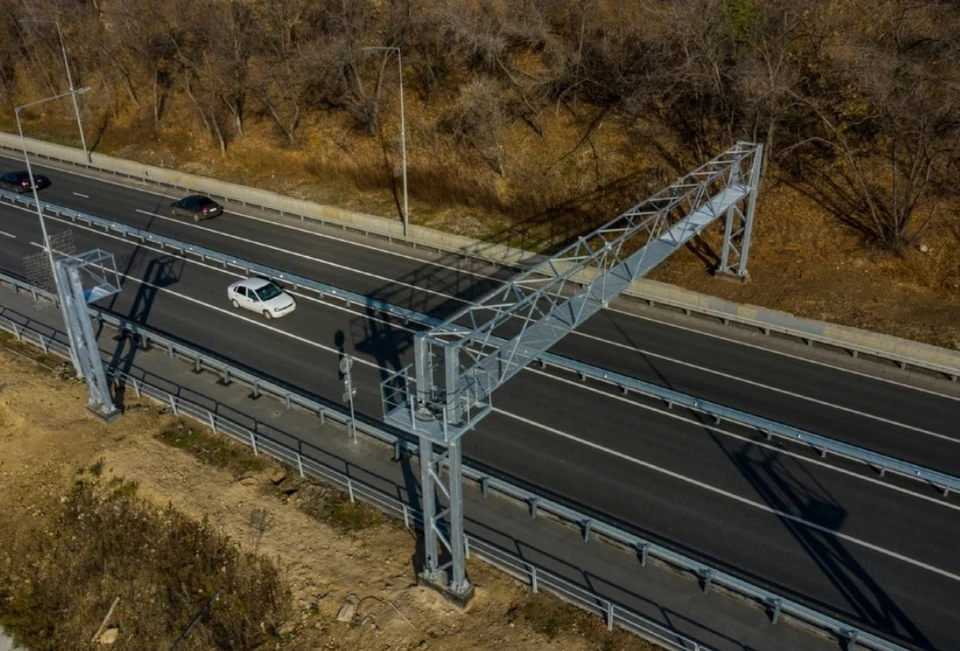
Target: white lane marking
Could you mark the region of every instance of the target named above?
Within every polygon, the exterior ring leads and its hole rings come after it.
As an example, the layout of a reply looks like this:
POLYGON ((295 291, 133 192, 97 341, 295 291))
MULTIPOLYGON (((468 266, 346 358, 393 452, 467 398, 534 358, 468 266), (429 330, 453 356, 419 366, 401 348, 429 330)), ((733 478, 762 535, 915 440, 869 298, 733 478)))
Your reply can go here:
MULTIPOLYGON (((670 418, 678 420, 737 440, 755 445, 793 458, 847 475, 861 480, 952 509, 960 511, 960 506, 871 477, 759 441, 704 423, 634 401, 624 397, 608 393, 599 388, 561 377, 528 366, 524 370, 588 391, 670 418)), ((188 263, 235 278, 244 278, 243 274, 193 260, 189 258, 144 245, 139 245, 145 249, 154 252, 173 256, 188 263)), ((355 316, 366 316, 362 313, 336 303, 328 303, 316 297, 292 291, 290 293, 302 299, 355 316)), ((249 321, 285 335, 294 336, 256 321, 245 319, 249 321)), ((401 325, 392 325, 398 330, 413 333, 417 330, 401 325)), ((142 284, 153 285, 141 280, 121 273, 120 275, 142 284)), ((196 302, 196 300, 164 288, 179 297, 196 302)), ((239 318, 236 313, 209 306, 210 307, 239 318)), ((383 370, 382 368, 358 358, 360 362, 383 370)), ((78 226, 95 233, 100 232, 78 224, 78 226)), ((123 241, 122 237, 107 235, 112 238, 123 241)), ((375 321, 386 324, 384 320, 374 317, 375 321)), ((39 244, 31 242, 34 247, 42 248, 39 244)), ((203 305, 209 304, 198 302, 203 305)))
POLYGON ((950 436, 854 409, 783 389, 688 362, 672 358, 617 342, 613 342, 581 332, 580 336, 676 364, 721 377, 725 379, 745 384, 816 404, 887 424, 953 443, 960 443, 960 439, 954 438, 950 436))
MULTIPOLYGON (((736 339, 722 336, 647 316, 642 316, 614 308, 606 308, 611 311, 630 317, 649 321, 758 350, 783 356, 792 359, 891 384, 896 386, 958 401, 960 398, 874 375, 788 353, 736 339)), ((424 258, 417 257, 335 236, 297 227, 230 210, 230 214, 326 239, 383 253, 478 277, 497 284, 504 283, 485 274, 446 265, 424 258)), ((115 181, 96 177, 71 170, 64 173, 90 180, 167 198, 176 198, 171 195, 147 188, 135 187, 115 181)), ((487 262, 479 258, 475 258, 483 264, 495 269, 508 267, 487 262)), ((617 343, 597 337, 598 341, 615 345, 617 343)), ((574 335, 584 335, 579 331, 574 331, 574 335)))
POLYGON ((934 496, 922 494, 886 481, 834 465, 816 458, 812 458, 762 441, 758 441, 705 422, 682 416, 676 413, 641 403, 620 395, 610 393, 599 388, 583 384, 577 381, 557 376, 529 366, 525 370, 542 375, 553 380, 574 386, 626 404, 692 425, 746 443, 783 455, 855 478, 951 509, 960 511, 960 504, 955 504, 934 496))
MULTIPOLYGON (((572 334, 603 344, 630 350, 645 355, 717 375, 724 378, 798 398, 867 418, 952 442, 960 442, 952 437, 863 412, 808 396, 687 362, 633 346, 610 340, 575 329, 572 334)), ((204 231, 219 236, 261 246, 279 252, 352 273, 373 278, 379 281, 399 285, 412 290, 426 293, 456 301, 466 305, 469 301, 438 291, 420 287, 376 274, 359 270, 308 255, 286 250, 280 247, 255 242, 247 238, 214 230, 197 224, 193 224, 137 208, 135 212, 204 231)))
MULTIPOLYGON (((722 377, 818 404, 869 419, 873 419, 886 424, 917 432, 925 435, 960 444, 960 440, 921 428, 877 416, 817 399, 742 378, 690 363, 678 360, 616 342, 612 342, 584 333, 577 333, 584 337, 597 340, 618 347, 648 355, 722 377)), ((70 223, 75 227, 79 227, 94 233, 130 243, 121 237, 78 224, 70 223)), ((223 270, 180 256, 175 256, 188 262, 211 269, 223 270)), ((51 218, 66 224, 67 220, 55 217, 51 218)), ((156 252, 162 251, 143 245, 139 245, 156 252)), ((232 274, 238 277, 245 277, 238 274, 232 274)))
MULTIPOLYGON (((502 281, 491 278, 486 274, 444 264, 425 257, 419 257, 406 254, 396 251, 358 242, 353 240, 290 225, 236 211, 230 210, 228 214, 307 234, 341 243, 395 256, 424 264, 490 280, 502 285, 502 281)), ((97 177, 71 170, 64 170, 54 167, 58 171, 74 176, 127 189, 170 199, 177 198, 182 195, 173 195, 155 190, 148 187, 136 187, 113 180, 97 177)), ((505 269, 513 268, 508 265, 491 263, 478 257, 469 258, 477 261, 481 264, 494 269, 505 269)), ((5 157, 14 160, 19 160, 1 153, 0 157, 5 157)))
MULTIPOLYGON (((346 239, 300 227, 281 223, 264 218, 234 211, 228 213, 254 221, 261 222, 273 226, 277 226, 297 232, 313 235, 317 237, 374 251, 380 253, 384 253, 415 262, 449 270, 487 280, 499 284, 504 283, 483 273, 444 264, 427 258, 413 256, 396 251, 358 242, 354 240, 346 239)), ((486 261, 481 258, 470 258, 487 267, 498 270, 505 268, 505 265, 497 265, 486 261)))
MULTIPOLYGON (((821 532, 829 534, 955 580, 960 580, 959 576, 842 533, 815 524, 793 515, 780 511, 680 474, 634 458, 622 453, 500 409, 494 408, 498 413, 539 428, 551 433, 691 484, 703 489, 758 508, 821 532)), ((178 292, 121 273, 120 275, 135 282, 170 294, 181 299, 289 338, 326 352, 339 355, 340 349, 324 345, 230 310, 216 306, 178 292)), ((806 461, 862 479, 868 479, 851 472, 839 469, 814 460, 800 458, 806 461)), ((392 371, 360 357, 354 360, 367 367, 386 372, 392 371)), ((897 487, 887 486, 917 497, 928 498, 897 487)), ((715 428, 710 428, 742 440, 743 438, 715 428)), ((954 505, 937 501, 937 503, 957 509, 954 505)), ((779 449, 780 454, 796 455, 779 449)), ((31 243, 35 247, 42 248, 39 243, 31 243)), ((572 380, 560 380, 574 385, 572 380)), ((687 420, 675 415, 671 415, 681 420, 687 420)), ((534 371, 545 375, 549 375, 541 371, 534 371)), ((591 391, 600 392, 591 387, 591 391)))
MULTIPOLYGON (((165 292, 183 300, 238 319, 319 349, 326 351, 339 354, 339 349, 321 344, 280 329, 244 315, 211 304, 159 285, 118 272, 119 276, 142 285, 155 289, 161 292, 165 292)), ((356 357, 354 361, 376 368, 380 368, 376 364, 356 357)), ((34 247, 43 248, 39 243, 31 242, 34 247)))
MULTIPOLYGON (((291 294, 299 298, 310 301, 331 309, 343 312, 377 322, 395 329, 415 333, 417 330, 398 324, 391 323, 379 317, 374 317, 360 311, 356 311, 336 302, 327 302, 320 298, 294 291, 286 290, 291 294)), ((141 244, 133 244, 139 248, 179 259, 187 263, 196 265, 205 269, 217 272, 233 278, 246 278, 247 276, 230 270, 200 262, 171 252, 141 244)), ((129 240, 78 224, 71 224, 76 227, 129 244, 132 244, 129 240)), ((129 276, 121 272, 117 272, 121 276, 139 282, 144 282, 129 276)), ((68 221, 55 217, 47 217, 66 224, 68 221)), ((39 244, 31 241, 31 245, 39 248, 44 248, 39 244)))
POLYGON ((73 192, 71 193, 75 195, 86 199, 89 199, 89 196, 81 193, 75 192, 73 192))
MULTIPOLYGON (((648 410, 721 433, 729 437, 748 442, 818 465, 882 486, 955 509, 960 510, 960 505, 956 506, 938 499, 902 488, 881 480, 866 476, 790 452, 728 432, 722 429, 687 419, 675 414, 644 405, 629 399, 609 394, 601 389, 550 374, 528 366, 525 371, 541 374, 554 380, 566 383, 581 389, 607 396, 634 406, 648 410)), ((187 263, 220 273, 232 278, 245 278, 242 274, 198 261, 156 248, 141 243, 140 247, 146 250, 175 257, 187 263)), ((355 311, 337 303, 330 303, 316 297, 293 291, 289 291, 300 299, 308 300, 317 304, 356 316, 365 316, 362 312, 355 311)), ((100 235, 105 235, 119 241, 125 241, 121 237, 105 233, 77 224, 76 226, 100 235)), ((412 333, 416 332, 415 329, 395 324, 396 329, 412 333)), ((380 323, 386 324, 385 320, 374 318, 380 323)))
POLYGON ((630 456, 576 436, 496 408, 495 412, 566 439, 683 482, 784 519, 794 522, 818 532, 824 533, 914 566, 956 581, 960 581, 960 576, 929 564, 854 537, 805 520, 800 517, 741 496, 630 456))
POLYGON ((794 360, 835 370, 893 385, 902 388, 916 391, 951 400, 960 402, 960 397, 909 384, 896 380, 821 361, 769 347, 744 341, 740 339, 729 337, 645 315, 636 314, 622 309, 607 307, 608 311, 632 318, 646 321, 726 342, 788 358, 794 360))
POLYGON ((4 236, 9 238, 16 239, 17 236, 13 234, 2 231, 0 231, 0 236, 4 236))
POLYGON ((366 276, 385 283, 406 287, 412 290, 431 294, 465 303, 463 299, 448 295, 438 291, 424 288, 376 274, 360 270, 305 254, 287 250, 282 248, 209 228, 140 209, 136 209, 136 212, 156 218, 176 223, 180 225, 198 229, 222 237, 232 239, 299 258, 359 275, 366 276))

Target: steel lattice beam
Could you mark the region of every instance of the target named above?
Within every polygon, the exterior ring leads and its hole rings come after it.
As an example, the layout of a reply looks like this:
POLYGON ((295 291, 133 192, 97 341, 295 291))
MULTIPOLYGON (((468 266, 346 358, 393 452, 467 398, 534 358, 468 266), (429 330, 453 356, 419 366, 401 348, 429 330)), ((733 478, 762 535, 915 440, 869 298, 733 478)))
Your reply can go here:
POLYGON ((720 271, 744 277, 762 159, 762 145, 739 143, 549 259, 508 282, 415 339, 415 376, 411 379, 408 367, 381 382, 385 421, 419 437, 424 524, 425 568, 418 579, 435 587, 460 606, 466 603, 474 591, 466 576, 460 464, 461 436, 492 410, 490 398, 493 391, 615 298, 633 283, 720 218, 726 216, 720 271), (445 457, 450 461, 446 483, 441 477, 439 460, 445 457), (440 564, 441 545, 451 553, 449 563, 440 564), (437 490, 447 499, 447 509, 438 509, 437 490), (444 516, 449 518, 449 537, 445 537, 441 526, 444 516), (444 448, 439 454, 433 449, 436 443, 444 448))
POLYGON ((475 425, 489 411, 491 393, 629 287, 633 283, 720 218, 726 216, 720 271, 744 277, 762 156, 762 145, 739 143, 555 255, 508 282, 416 338, 415 378, 411 379, 407 371, 385 382, 385 408, 388 423, 446 444, 475 425))

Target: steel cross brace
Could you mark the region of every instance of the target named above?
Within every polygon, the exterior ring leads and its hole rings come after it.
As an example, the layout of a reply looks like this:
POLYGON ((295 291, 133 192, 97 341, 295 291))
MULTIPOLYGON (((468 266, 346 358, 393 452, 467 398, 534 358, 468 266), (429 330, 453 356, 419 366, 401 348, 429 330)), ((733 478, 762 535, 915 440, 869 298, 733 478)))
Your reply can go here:
MULTIPOLYGON (((750 188, 745 212, 740 203, 734 204, 727 212, 724 230, 724 238, 721 259, 716 272, 723 275, 730 275, 744 280, 748 277, 747 264, 761 171, 763 166, 763 148, 759 147, 750 165, 749 180, 745 185, 750 188)), ((731 166, 731 175, 727 184, 744 184, 742 174, 743 170, 740 164, 731 166)), ((743 156, 739 153, 738 158, 743 156)))
POLYGON ((455 440, 441 451, 435 451, 433 441, 426 437, 419 438, 424 544, 424 567, 417 580, 439 591, 452 603, 463 609, 472 597, 474 589, 466 576, 465 561, 466 550, 463 521, 462 457, 460 440, 455 440), (448 561, 441 564, 441 544, 451 556, 448 561), (447 503, 447 508, 439 509, 437 495, 438 491, 447 503), (443 518, 448 518, 448 535, 444 535, 443 518), (443 475, 444 460, 448 469, 445 482, 443 475))
POLYGON ((75 259, 56 260, 54 273, 63 294, 65 323, 76 361, 79 365, 78 375, 87 381, 89 395, 87 411, 102 420, 110 422, 121 414, 113 402, 87 306, 87 294, 84 290, 80 272, 80 267, 75 259))

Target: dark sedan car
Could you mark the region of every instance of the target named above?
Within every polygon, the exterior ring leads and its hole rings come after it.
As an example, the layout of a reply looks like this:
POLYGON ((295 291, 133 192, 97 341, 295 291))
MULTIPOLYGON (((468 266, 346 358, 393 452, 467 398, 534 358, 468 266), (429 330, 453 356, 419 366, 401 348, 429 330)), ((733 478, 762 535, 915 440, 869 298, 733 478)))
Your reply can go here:
POLYGON ((199 195, 191 195, 170 204, 171 211, 173 215, 189 217, 198 222, 202 220, 217 216, 223 213, 223 208, 213 200, 207 197, 199 195))
MULTIPOLYGON (((32 190, 30 183, 30 177, 27 171, 17 171, 3 174, 0 178, 0 187, 4 190, 20 193, 28 192, 32 190)), ((50 181, 47 177, 37 174, 33 175, 37 190, 42 189, 50 185, 50 181)))

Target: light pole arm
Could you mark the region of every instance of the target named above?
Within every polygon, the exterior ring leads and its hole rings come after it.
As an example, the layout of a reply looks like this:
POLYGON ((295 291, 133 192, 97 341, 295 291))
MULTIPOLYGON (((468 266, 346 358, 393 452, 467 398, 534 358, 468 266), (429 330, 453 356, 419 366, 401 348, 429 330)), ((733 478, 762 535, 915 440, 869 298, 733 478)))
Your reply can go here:
POLYGON ((87 87, 69 91, 53 96, 25 104, 22 105, 15 108, 15 113, 19 116, 20 111, 27 108, 73 95, 77 95, 82 94, 91 90, 87 87))
POLYGON ((59 41, 61 48, 70 92, 73 94, 72 99, 83 151, 88 162, 91 162, 91 154, 88 152, 81 120, 80 115, 77 97, 78 93, 73 93, 74 88, 69 62, 61 29, 58 21, 54 20, 30 19, 22 19, 17 22, 28 23, 53 23, 56 27, 59 41))

